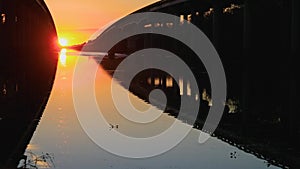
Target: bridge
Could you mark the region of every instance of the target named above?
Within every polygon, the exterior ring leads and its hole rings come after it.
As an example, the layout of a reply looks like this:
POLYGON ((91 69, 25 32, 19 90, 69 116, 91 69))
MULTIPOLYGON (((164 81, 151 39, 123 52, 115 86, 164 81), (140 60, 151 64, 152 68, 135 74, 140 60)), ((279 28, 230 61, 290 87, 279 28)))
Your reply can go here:
POLYGON ((29 142, 38 123, 50 94, 56 71, 57 59, 56 43, 57 37, 55 26, 53 20, 47 7, 43 0, 0 0, 0 50, 1 52, 0 63, 0 131, 2 134, 0 144, 2 144, 0 158, 0 168, 16 168, 25 151, 26 147, 29 142))
MULTIPOLYGON (((239 99, 244 121, 253 120, 258 117, 263 118, 267 118, 273 116, 272 112, 281 111, 277 116, 284 123, 290 125, 285 130, 291 134, 300 128, 294 121, 298 116, 299 108, 294 107, 295 103, 295 87, 298 83, 295 72, 295 61, 297 54, 299 54, 299 22, 299 2, 295 0, 279 0, 275 2, 271 0, 264 1, 252 0, 223 0, 225 1, 211 0, 196 1, 190 0, 176 0, 172 1, 164 0, 150 5, 135 12, 161 12, 176 15, 181 18, 183 24, 189 24, 191 22, 201 29, 212 42, 219 53, 225 69, 228 83, 228 97, 239 99)), ((158 42, 152 39, 152 42, 144 42, 151 38, 140 37, 145 41, 141 44, 139 38, 138 37, 127 40, 127 50, 132 51, 143 48, 156 47, 158 42)), ((167 47, 169 49, 176 48, 177 43, 175 46, 167 47)), ((194 58, 186 58, 187 63, 194 58)), ((121 47, 115 47, 116 50, 121 47)))
MULTIPOLYGON (((137 25, 146 28, 158 29, 162 26, 183 25, 192 23, 202 30, 214 45, 220 56, 226 73, 228 93, 227 104, 231 103, 239 108, 237 112, 233 113, 226 109, 219 128, 229 131, 233 131, 236 135, 240 135, 244 138, 253 137, 263 138, 268 137, 267 141, 272 142, 276 145, 281 144, 292 145, 295 149, 300 137, 300 127, 296 119, 299 119, 299 107, 297 107, 297 100, 299 81, 296 72, 296 58, 299 54, 299 0, 267 0, 263 1, 257 0, 204 0, 200 1, 188 0, 165 0, 152 4, 133 13, 150 12, 161 12, 176 15, 181 19, 178 23, 159 23, 158 27, 155 23, 141 23, 137 25), (278 131, 282 138, 278 138, 278 131)), ((114 58, 114 53, 122 53, 131 54, 139 50, 147 48, 161 48, 175 53, 191 67, 198 80, 202 94, 198 95, 202 105, 208 104, 210 92, 210 85, 203 65, 182 43, 169 38, 154 34, 147 34, 130 37, 120 42, 108 51, 109 58, 114 58)), ((183 97, 189 96, 195 98, 195 95, 190 93, 188 79, 182 79, 181 84, 177 84, 167 87, 166 73, 153 71, 144 73, 145 78, 139 75, 136 83, 141 80, 140 86, 142 85, 149 90, 157 88, 170 92, 171 98, 175 95, 183 97), (181 86, 184 92, 175 89, 181 86)), ((112 69, 111 65, 117 66, 118 59, 104 59, 101 64, 112 69)), ((148 92, 132 88, 132 90, 139 96, 145 99, 148 92)), ((97 39, 87 44, 87 49, 97 43, 97 39)), ((200 117, 199 121, 205 120, 206 116, 200 117)), ((174 105, 178 105, 176 101, 172 101, 174 105)))

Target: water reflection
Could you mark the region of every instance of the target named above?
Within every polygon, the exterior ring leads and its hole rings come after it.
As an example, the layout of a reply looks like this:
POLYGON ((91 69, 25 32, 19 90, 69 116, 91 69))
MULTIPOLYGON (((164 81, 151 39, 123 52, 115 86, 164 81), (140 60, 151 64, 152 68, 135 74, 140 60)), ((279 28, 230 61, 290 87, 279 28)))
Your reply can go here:
MULTIPOLYGON (((74 67, 76 63, 76 56, 69 55, 68 50, 66 56, 66 60, 72 60, 65 66, 59 63, 53 90, 41 121, 27 149, 27 156, 33 153, 39 156, 47 153, 53 155, 54 159, 53 161, 56 168, 72 169, 91 168, 101 168, 105 169, 110 168, 128 169, 153 168, 230 168, 243 168, 247 169, 260 168, 266 168, 267 166, 263 160, 257 159, 254 155, 248 154, 222 141, 215 138, 211 138, 204 144, 198 144, 199 130, 193 129, 186 139, 176 147, 166 153, 153 158, 139 159, 131 159, 119 157, 109 153, 103 150, 93 143, 84 132, 79 123, 74 109, 72 95, 72 80, 74 67)), ((115 130, 129 136, 138 137, 146 137, 159 134, 171 125, 177 119, 167 114, 162 114, 157 120, 152 123, 144 125, 137 124, 129 121, 120 115, 114 106, 110 96, 111 92, 110 87, 111 83, 122 83, 116 80, 112 80, 110 75, 99 66, 95 83, 95 91, 98 103, 107 121, 111 124, 106 130, 115 130)), ((134 106, 140 110, 144 110, 151 106, 144 101, 130 93, 130 98, 134 106)), ((85 62, 93 64, 94 60, 86 57, 85 62)), ((48 166, 37 164, 37 167, 55 168, 52 166, 48 166)), ((124 90, 121 84, 118 90, 124 90)), ((268 166, 271 168, 277 168, 273 166, 268 166)))
POLYGON ((59 57, 59 63, 64 66, 66 66, 67 62, 67 56, 66 55, 67 49, 63 48, 64 49, 61 49, 59 57))

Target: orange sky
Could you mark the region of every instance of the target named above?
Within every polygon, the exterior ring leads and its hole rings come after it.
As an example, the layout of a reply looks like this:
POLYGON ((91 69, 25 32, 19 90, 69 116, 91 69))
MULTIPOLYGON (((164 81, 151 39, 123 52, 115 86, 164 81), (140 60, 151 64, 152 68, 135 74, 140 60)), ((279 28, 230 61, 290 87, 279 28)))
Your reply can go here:
POLYGON ((59 38, 64 38, 68 40, 68 45, 73 44, 77 44, 86 41, 95 31, 103 26, 113 20, 121 17, 142 7, 157 1, 159 0, 45 0, 46 3, 54 19, 58 33, 59 38))

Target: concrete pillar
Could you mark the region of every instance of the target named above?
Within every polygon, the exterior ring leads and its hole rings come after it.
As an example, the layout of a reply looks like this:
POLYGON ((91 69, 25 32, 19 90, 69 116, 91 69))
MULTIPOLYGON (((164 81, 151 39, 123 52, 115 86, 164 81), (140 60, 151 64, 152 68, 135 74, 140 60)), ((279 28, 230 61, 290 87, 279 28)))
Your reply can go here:
POLYGON ((151 72, 151 86, 154 87, 155 87, 155 78, 153 74, 151 72))
MULTIPOLYGON (((300 46, 299 41, 299 29, 300 29, 299 25, 300 5, 300 1, 298 0, 292 0, 292 4, 291 6, 292 10, 291 27, 291 51, 289 71, 290 82, 289 91, 290 95, 289 102, 290 103, 289 110, 289 135, 292 136, 299 130, 299 126, 300 126, 298 122, 299 118, 299 108, 298 104, 299 98, 298 100, 299 89, 297 89, 297 88, 299 84, 299 75, 297 75, 297 72, 296 67, 298 67, 296 60, 296 57, 299 57, 300 54, 299 49, 300 46)), ((297 139, 292 139, 295 140, 297 139)))
POLYGON ((173 92, 174 96, 175 96, 179 95, 180 91, 179 87, 179 83, 176 82, 178 81, 174 80, 179 78, 177 77, 173 77, 172 81, 173 79, 173 85, 172 90, 174 93, 173 92))
POLYGON ((252 2, 251 0, 245 0, 244 5, 244 30, 243 35, 244 33, 243 43, 242 70, 242 89, 240 99, 241 97, 241 105, 242 115, 241 130, 243 134, 247 134, 247 121, 250 114, 251 109, 251 105, 250 103, 251 99, 250 94, 251 93, 250 88, 251 79, 250 72, 249 61, 251 56, 252 36, 251 38, 252 30, 252 20, 251 16, 252 2))
POLYGON ((165 75, 163 75, 161 81, 162 79, 162 88, 165 89, 167 88, 167 84, 166 86, 167 82, 167 76, 165 75))

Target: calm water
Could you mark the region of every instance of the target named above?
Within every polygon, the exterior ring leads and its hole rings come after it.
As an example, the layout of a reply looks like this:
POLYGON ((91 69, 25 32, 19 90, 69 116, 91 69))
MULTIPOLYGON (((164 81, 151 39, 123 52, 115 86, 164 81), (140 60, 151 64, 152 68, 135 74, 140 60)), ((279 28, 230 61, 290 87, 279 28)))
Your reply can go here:
MULTIPOLYGON (((171 150, 161 155, 155 157, 143 159, 132 159, 120 157, 112 154, 98 147, 85 133, 81 127, 74 109, 72 94, 72 81, 74 68, 78 57, 84 56, 74 56, 63 50, 61 54, 53 89, 50 98, 38 127, 26 151, 26 153, 33 166, 36 165, 40 168, 80 169, 85 168, 90 169, 94 168, 109 169, 113 168, 118 169, 128 169, 172 168, 185 169, 189 168, 218 169, 222 168, 235 169, 242 169, 277 168, 273 166, 269 166, 267 162, 258 158, 251 154, 248 154, 216 138, 211 138, 204 144, 198 144, 199 131, 194 128, 180 144, 171 150)), ((115 83, 107 73, 99 66, 97 74, 95 87, 97 102, 108 122, 112 124, 119 124, 118 131, 127 135, 138 137, 152 136, 160 133, 170 126, 176 119, 164 113, 159 119, 152 123, 141 127, 137 124, 131 123, 120 116, 113 104, 110 94, 110 90, 111 82, 115 83)), ((130 95, 131 100, 137 109, 143 110, 150 106, 142 100, 132 95, 130 95)), ((86 57, 85 61, 94 64, 95 61, 86 57)), ((119 90, 123 90, 121 86, 119 90)), ((107 130, 112 130, 108 127, 107 130)))

